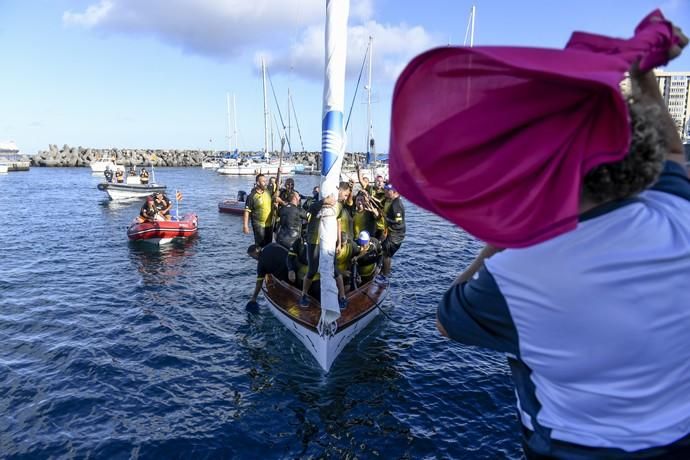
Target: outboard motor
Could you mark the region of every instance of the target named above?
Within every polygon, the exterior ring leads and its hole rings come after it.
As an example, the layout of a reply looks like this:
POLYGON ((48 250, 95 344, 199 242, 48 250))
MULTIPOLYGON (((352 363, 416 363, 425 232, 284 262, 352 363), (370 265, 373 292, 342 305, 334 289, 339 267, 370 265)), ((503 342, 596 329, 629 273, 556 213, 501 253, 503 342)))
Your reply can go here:
POLYGON ((247 195, 246 191, 240 190, 237 194, 237 201, 241 202, 245 202, 246 200, 247 195))

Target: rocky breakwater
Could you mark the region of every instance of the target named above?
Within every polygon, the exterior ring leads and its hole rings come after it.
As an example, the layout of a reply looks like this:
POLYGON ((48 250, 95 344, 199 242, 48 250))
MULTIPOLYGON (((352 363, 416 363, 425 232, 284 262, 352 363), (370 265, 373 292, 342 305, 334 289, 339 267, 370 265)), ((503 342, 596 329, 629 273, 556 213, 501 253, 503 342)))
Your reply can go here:
MULTIPOLYGON (((106 149, 85 148, 80 146, 72 147, 65 145, 60 149, 57 145, 51 144, 48 150, 40 151, 35 155, 31 157, 31 165, 43 167, 88 167, 92 161, 105 158, 113 158, 116 164, 127 166, 144 166, 166 167, 189 167, 200 166, 204 158, 218 156, 220 152, 205 150, 188 150, 138 149, 120 149, 116 148, 106 149)), ((284 156, 284 160, 317 168, 320 164, 320 152, 302 152, 284 156)), ((343 164, 343 168, 354 168, 355 161, 362 162, 364 157, 363 153, 346 153, 343 164)), ((244 158, 254 157, 261 154, 256 152, 243 152, 239 155, 244 158)), ((272 153, 272 159, 278 161, 278 153, 272 153)))
POLYGON ((78 147, 72 147, 65 145, 60 149, 52 143, 47 151, 40 151, 31 158, 32 166, 61 167, 88 167, 94 161, 104 158, 113 158, 116 164, 127 166, 136 166, 141 165, 161 167, 167 166, 176 167, 200 166, 203 158, 215 154, 211 151, 192 150, 134 149, 101 149, 78 147))

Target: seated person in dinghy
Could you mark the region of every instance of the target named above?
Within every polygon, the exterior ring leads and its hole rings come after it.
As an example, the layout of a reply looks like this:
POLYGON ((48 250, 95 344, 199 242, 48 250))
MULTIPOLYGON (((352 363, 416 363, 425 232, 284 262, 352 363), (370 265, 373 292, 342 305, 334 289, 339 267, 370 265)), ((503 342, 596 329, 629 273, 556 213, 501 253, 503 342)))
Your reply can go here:
POLYGON ((170 215, 170 211, 172 207, 172 203, 163 192, 158 192, 153 195, 154 199, 155 206, 157 209, 159 214, 166 220, 171 220, 172 216, 170 215))
POLYGON ((141 208, 140 213, 137 219, 139 223, 159 221, 164 219, 159 213, 154 201, 153 197, 149 196, 144 203, 141 208))

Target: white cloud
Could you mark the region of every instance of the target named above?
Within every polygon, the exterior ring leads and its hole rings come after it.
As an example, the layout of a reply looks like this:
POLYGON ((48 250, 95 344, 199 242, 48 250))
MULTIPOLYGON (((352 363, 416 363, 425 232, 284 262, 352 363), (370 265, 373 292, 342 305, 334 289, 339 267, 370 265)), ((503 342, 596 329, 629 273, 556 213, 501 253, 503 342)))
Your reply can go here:
MULTIPOLYGON (((112 34, 131 34, 154 37, 163 43, 179 48, 188 53, 223 59, 259 49, 270 49, 271 53, 263 51, 255 54, 265 56, 274 72, 286 71, 292 68, 295 73, 311 78, 322 79, 325 6, 322 0, 100 0, 80 12, 67 11, 63 15, 63 22, 67 25, 81 27, 112 34)), ((383 25, 372 19, 374 8, 374 0, 352 0, 350 8, 350 25, 348 35, 348 70, 350 77, 358 72, 369 35, 375 37, 374 56, 375 74, 389 79, 394 79, 409 58, 432 45, 432 37, 421 27, 404 25, 383 25)))
POLYGON ((190 53, 221 58, 238 54, 247 46, 256 43, 270 43, 288 31, 303 28, 320 20, 323 15, 323 3, 317 0, 177 0, 101 0, 81 13, 68 11, 63 14, 63 22, 68 25, 81 26, 108 33, 133 34, 155 37, 162 42, 182 49, 190 53))
POLYGON ((108 18, 109 14, 113 7, 112 1, 107 0, 103 0, 96 5, 92 5, 87 8, 84 13, 73 13, 68 11, 63 14, 63 21, 67 24, 72 24, 90 28, 98 25, 108 18))
MULTIPOLYGON (((431 35, 418 25, 413 27, 403 24, 395 26, 384 25, 371 20, 363 24, 349 27, 348 32, 348 59, 347 64, 348 76, 357 77, 367 45, 369 36, 373 37, 374 41, 373 62, 375 76, 390 80, 395 79, 408 61, 418 53, 433 46, 435 42, 431 35)), ((319 79, 323 78, 324 34, 324 25, 308 27, 297 42, 293 44, 286 56, 278 57, 268 61, 273 71, 286 71, 291 70, 296 73, 309 78, 319 79)))

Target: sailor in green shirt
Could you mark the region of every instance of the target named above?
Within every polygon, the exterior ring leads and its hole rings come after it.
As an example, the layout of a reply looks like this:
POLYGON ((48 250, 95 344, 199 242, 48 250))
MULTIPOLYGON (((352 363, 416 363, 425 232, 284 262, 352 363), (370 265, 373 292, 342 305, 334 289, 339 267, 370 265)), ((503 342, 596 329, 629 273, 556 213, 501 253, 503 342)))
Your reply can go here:
POLYGON ((247 198, 245 203, 245 207, 243 219, 243 230, 245 234, 249 234, 249 219, 250 215, 256 246, 264 247, 271 243, 273 238, 272 219, 272 212, 273 206, 271 193, 267 189, 267 181, 263 174, 256 175, 256 184, 247 198))

